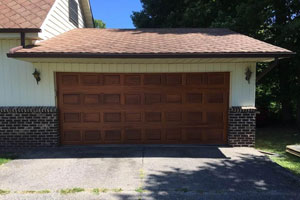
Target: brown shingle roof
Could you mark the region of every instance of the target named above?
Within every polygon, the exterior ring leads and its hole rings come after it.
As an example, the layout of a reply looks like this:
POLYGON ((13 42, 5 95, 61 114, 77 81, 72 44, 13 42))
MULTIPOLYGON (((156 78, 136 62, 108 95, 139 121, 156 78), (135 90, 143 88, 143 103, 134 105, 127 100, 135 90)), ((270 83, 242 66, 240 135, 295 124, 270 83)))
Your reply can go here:
POLYGON ((226 29, 138 29, 134 30, 116 29, 75 29, 48 40, 40 42, 36 46, 19 50, 9 55, 15 57, 29 57, 33 56, 38 57, 225 57, 241 57, 245 56, 260 57, 267 57, 280 56, 292 54, 291 51, 275 46, 226 29))
POLYGON ((39 29, 41 26, 52 6, 55 0, 0 0, 0 29, 39 29))

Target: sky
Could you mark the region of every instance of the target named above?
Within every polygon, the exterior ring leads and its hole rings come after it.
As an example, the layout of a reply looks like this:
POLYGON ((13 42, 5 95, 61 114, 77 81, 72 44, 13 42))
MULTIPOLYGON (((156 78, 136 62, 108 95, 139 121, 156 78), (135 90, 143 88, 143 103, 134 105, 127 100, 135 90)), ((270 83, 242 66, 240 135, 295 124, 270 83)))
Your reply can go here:
POLYGON ((109 28, 134 28, 134 26, 130 17, 132 13, 132 11, 140 11, 142 8, 140 1, 141 0, 90 0, 94 18, 96 19, 100 19, 106 23, 106 27, 109 28))

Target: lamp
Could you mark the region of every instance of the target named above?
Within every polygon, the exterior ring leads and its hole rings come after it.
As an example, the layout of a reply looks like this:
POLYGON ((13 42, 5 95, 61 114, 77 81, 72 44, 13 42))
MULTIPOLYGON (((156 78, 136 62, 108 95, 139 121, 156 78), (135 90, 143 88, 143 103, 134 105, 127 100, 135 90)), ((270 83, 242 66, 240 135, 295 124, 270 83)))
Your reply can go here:
POLYGON ((245 73, 246 77, 245 78, 248 82, 250 85, 250 81, 252 74, 252 72, 249 67, 248 67, 245 73))
POLYGON ((37 84, 38 84, 40 80, 41 82, 40 74, 39 70, 38 72, 36 68, 33 74, 32 74, 36 80, 37 84))

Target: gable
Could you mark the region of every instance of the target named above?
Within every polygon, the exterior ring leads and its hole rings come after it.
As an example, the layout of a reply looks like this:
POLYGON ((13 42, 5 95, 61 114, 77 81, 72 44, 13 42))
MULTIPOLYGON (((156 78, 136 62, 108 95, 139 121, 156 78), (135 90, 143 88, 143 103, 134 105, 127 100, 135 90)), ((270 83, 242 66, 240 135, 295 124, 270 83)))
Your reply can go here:
POLYGON ((87 26, 86 25, 81 4, 81 0, 74 0, 78 5, 78 26, 77 26, 70 20, 69 13, 69 0, 56 0, 56 1, 50 11, 41 28, 42 31, 39 35, 41 39, 45 40, 61 34, 70 30, 77 28, 84 28, 87 26))

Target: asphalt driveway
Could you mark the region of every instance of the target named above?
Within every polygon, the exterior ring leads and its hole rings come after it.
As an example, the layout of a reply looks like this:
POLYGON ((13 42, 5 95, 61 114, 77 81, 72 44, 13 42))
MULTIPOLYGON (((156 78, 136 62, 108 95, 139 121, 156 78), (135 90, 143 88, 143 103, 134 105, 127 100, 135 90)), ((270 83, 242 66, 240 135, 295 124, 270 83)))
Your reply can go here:
POLYGON ((270 161, 262 154, 251 148, 206 147, 200 146, 108 146, 104 147, 64 147, 52 149, 38 149, 25 153, 17 159, 0 167, 0 199, 26 199, 31 200, 40 199, 44 200, 61 199, 96 199, 121 199, 173 199, 240 199, 294 199, 300 199, 300 184, 297 178, 293 178, 291 174, 270 161), (74 193, 70 192, 62 193, 67 189, 74 189, 74 193), (1 191, 9 191, 9 194, 1 194, 1 191))

